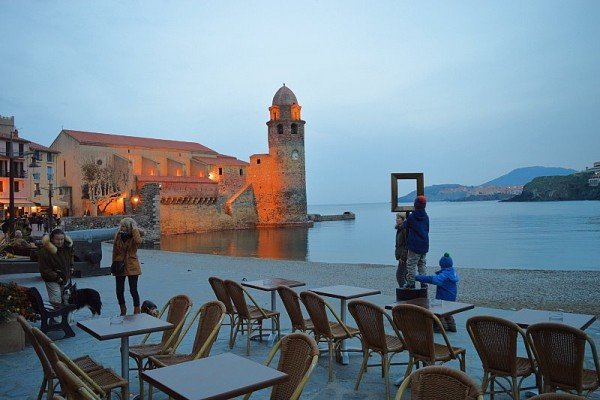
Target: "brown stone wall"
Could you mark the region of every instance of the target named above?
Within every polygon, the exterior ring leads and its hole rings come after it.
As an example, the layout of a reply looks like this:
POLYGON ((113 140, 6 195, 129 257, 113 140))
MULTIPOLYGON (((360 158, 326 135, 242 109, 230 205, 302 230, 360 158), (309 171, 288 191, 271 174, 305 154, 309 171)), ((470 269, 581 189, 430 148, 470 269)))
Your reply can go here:
POLYGON ((246 174, 247 176, 246 166, 219 166, 215 165, 211 167, 209 174, 212 180, 218 182, 219 197, 228 198, 240 190, 246 183, 246 174), (219 174, 219 168, 221 168, 221 174, 219 174), (242 174, 240 176, 240 170, 242 170, 242 174))
POLYGON ((62 217, 60 221, 64 222, 64 227, 66 231, 107 228, 117 228, 122 218, 129 216, 136 218, 134 215, 113 215, 109 216, 101 216, 95 217, 91 216, 81 217, 62 217))
POLYGON ((145 241, 158 241, 160 238, 162 226, 161 225, 161 208, 160 204, 161 186, 155 183, 150 183, 141 188, 139 192, 140 201, 134 212, 134 218, 140 226, 146 230, 145 241))
POLYGON ((291 119, 290 106, 279 105, 280 118, 267 123, 268 131, 269 155, 252 155, 248 170, 248 182, 252 183, 255 191, 259 225, 279 225, 303 223, 307 223, 307 205, 305 172, 304 121, 291 119))

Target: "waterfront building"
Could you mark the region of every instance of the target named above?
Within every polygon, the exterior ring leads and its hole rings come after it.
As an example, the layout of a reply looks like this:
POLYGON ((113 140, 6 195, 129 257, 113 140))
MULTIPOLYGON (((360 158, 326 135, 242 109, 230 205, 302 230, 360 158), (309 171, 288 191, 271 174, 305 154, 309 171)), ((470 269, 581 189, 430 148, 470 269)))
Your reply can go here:
POLYGON ((150 209, 156 220, 160 220, 161 233, 185 233, 211 230, 286 225, 309 225, 307 215, 304 142, 305 121, 301 120, 301 108, 293 92, 285 85, 277 91, 269 108, 270 119, 267 123, 269 153, 250 155, 250 163, 218 152, 198 143, 63 129, 49 148, 61 154, 56 167, 58 187, 70 188, 72 215, 122 214, 134 212, 146 187, 158 187, 158 193, 152 193, 151 198, 156 198, 156 206, 150 209))
POLYGON ((27 158, 26 154, 30 152, 29 141, 19 137, 19 132, 15 129, 14 120, 14 116, 8 117, 0 116, 0 219, 4 220, 8 215, 10 190, 9 185, 9 180, 11 145, 12 142, 12 150, 14 173, 14 198, 15 216, 23 215, 28 212, 31 206, 34 206, 30 199, 30 186, 28 182, 29 175, 27 158))

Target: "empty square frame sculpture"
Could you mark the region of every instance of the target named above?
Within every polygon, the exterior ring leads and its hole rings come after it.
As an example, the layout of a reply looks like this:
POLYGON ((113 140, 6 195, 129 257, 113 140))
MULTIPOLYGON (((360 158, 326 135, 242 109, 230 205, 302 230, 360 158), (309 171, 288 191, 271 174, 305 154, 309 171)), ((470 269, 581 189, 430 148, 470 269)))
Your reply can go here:
POLYGON ((412 180, 416 181, 416 190, 417 196, 424 195, 424 177, 423 173, 391 173, 391 212, 401 212, 414 211, 414 206, 398 206, 398 180, 412 180))

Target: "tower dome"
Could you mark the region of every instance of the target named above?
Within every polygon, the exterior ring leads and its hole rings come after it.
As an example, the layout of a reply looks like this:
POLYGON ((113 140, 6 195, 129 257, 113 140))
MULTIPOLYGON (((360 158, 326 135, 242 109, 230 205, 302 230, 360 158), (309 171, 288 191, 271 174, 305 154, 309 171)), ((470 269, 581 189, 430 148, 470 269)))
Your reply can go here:
POLYGON ((287 106, 298 103, 297 99, 294 93, 284 84, 275 94, 273 98, 272 105, 276 105, 280 106, 285 105, 287 106))

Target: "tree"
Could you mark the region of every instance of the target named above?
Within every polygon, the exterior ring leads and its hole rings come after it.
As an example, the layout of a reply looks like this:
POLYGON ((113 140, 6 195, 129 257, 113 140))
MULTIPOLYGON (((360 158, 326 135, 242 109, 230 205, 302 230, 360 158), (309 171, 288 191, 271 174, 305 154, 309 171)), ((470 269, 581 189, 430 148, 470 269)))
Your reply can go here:
POLYGON ((87 198, 94 206, 94 210, 98 205, 103 213, 111 203, 121 197, 123 192, 128 190, 130 179, 130 174, 129 161, 116 156, 109 162, 104 165, 101 159, 93 156, 88 156, 82 160, 81 166, 82 178, 82 188, 83 198, 87 198))

